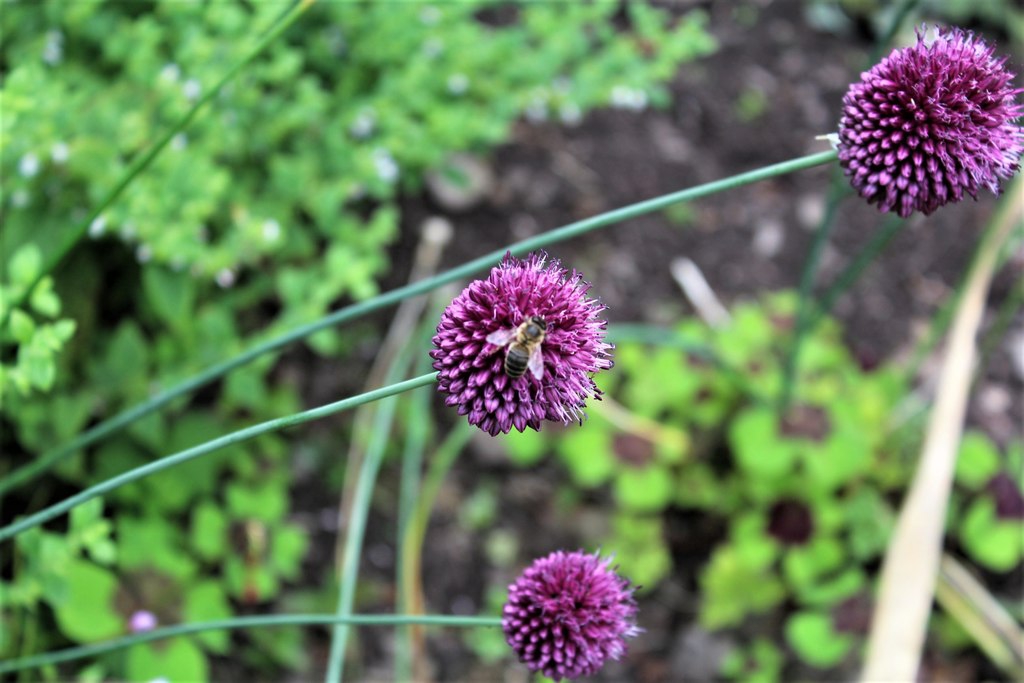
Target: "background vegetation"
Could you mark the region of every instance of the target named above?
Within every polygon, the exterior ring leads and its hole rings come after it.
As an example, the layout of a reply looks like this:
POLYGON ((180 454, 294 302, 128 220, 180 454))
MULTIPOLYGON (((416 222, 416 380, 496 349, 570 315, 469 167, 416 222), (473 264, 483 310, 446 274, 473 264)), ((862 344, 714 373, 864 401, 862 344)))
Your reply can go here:
MULTIPOLYGON (((368 299, 417 275, 605 207, 580 201, 567 209, 530 178, 494 180, 486 171, 495 154, 545 179, 537 142, 590 126, 593 145, 633 150, 629 136, 604 136, 597 109, 639 119, 658 109, 686 114, 679 74, 706 73, 719 43, 715 16, 751 34, 772 29, 760 3, 739 3, 724 16, 667 3, 317 2, 237 73, 114 202, 93 217, 135 162, 217 84, 291 7, 278 2, 47 2, 6 2, 0 15, 3 326, 0 330, 0 476, 46 461, 48 470, 0 493, 5 524, 112 476, 232 431, 425 371, 427 341, 448 290, 401 323, 388 312, 317 332, 286 352, 267 354, 87 447, 54 457, 74 436, 202 370, 350 303, 368 299), (455 221, 454 242, 428 267, 416 248, 427 215, 455 221)), ((928 400, 918 398, 919 366, 903 357, 868 358, 844 326, 821 311, 804 338, 795 375, 786 366, 797 323, 796 270, 780 287, 769 278, 730 298, 726 318, 710 325, 654 278, 613 313, 616 367, 597 379, 606 396, 584 425, 477 442, 425 387, 373 412, 260 437, 122 487, 0 547, 0 655, 5 659, 123 636, 140 609, 164 625, 264 612, 331 612, 339 586, 335 544, 350 522, 358 461, 379 448, 386 463, 375 492, 355 611, 392 611, 396 592, 407 611, 498 614, 509 578, 532 557, 562 546, 601 547, 642 590, 640 622, 651 634, 610 677, 665 681, 681 675, 764 680, 845 676, 856 669, 892 517, 912 472, 928 400), (426 462, 420 506, 404 507, 398 459, 413 453, 426 462), (670 651, 681 643, 707 653, 681 666, 670 651), (780 415, 774 398, 791 385, 793 409, 780 415)), ((1024 534, 1024 445, 977 422, 961 449, 946 545, 1018 618, 1024 534)), ((28 679, 188 680, 321 675, 329 641, 322 629, 293 627, 198 634, 26 673, 28 679)), ((399 678, 416 665, 444 680, 497 678, 516 667, 495 628, 413 635, 365 628, 350 643, 348 665, 355 679, 399 678)), ((793 3, 803 30, 858 44, 861 61, 892 12, 883 3, 793 3)), ((940 610, 933 620, 929 656, 938 670, 1010 676, 1016 666, 982 656, 969 624, 940 610)), ((650 253, 635 240, 594 237, 558 253, 570 267, 591 266, 596 294, 614 304, 616 263, 642 269, 650 253)), ((922 15, 975 26, 1008 43, 1024 25, 1011 3, 923 3, 922 15)), ((773 99, 751 85, 727 97, 731 120, 755 129, 772 123, 773 99)), ((1007 364, 1002 339, 1020 320, 1019 279, 993 307, 989 362, 1007 364)), ((656 218, 665 244, 700 229, 701 215, 688 204, 656 218)), ((571 150, 557 153, 557 174, 584 188, 593 181, 571 150)), ((741 170, 787 158, 747 148, 741 170)), ((604 164, 605 182, 631 188, 622 166, 604 164)), ((726 162, 688 157, 686 165, 725 175, 726 162)), ((973 215, 979 231, 994 202, 986 198, 973 215)))

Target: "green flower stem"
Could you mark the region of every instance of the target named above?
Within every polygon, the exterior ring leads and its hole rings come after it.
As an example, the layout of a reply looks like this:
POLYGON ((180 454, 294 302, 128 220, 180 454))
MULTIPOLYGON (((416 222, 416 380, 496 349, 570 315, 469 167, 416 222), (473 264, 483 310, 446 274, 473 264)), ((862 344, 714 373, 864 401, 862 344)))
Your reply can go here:
POLYGON ((824 215, 816 233, 801 276, 793 337, 783 367, 782 389, 779 401, 780 411, 785 412, 788 408, 794 392, 800 351, 804 337, 810 329, 810 304, 811 292, 825 246, 835 226, 835 214, 841 199, 848 191, 840 176, 833 184, 824 215))
POLYGON ((211 367, 167 389, 145 401, 95 426, 66 444, 44 453, 38 459, 0 480, 0 498, 6 492, 35 478, 78 450, 90 445, 164 406, 172 400, 214 381, 234 369, 323 329, 342 323, 466 277, 495 265, 507 251, 519 255, 584 234, 591 231, 662 209, 672 204, 694 200, 763 180, 833 162, 837 157, 836 151, 826 151, 783 162, 647 200, 570 224, 496 250, 443 273, 393 290, 368 300, 342 308, 317 320, 265 341, 234 357, 211 367))
MULTIPOLYGON (((430 465, 419 497, 416 501, 415 509, 400 540, 401 551, 403 556, 402 575, 400 579, 401 589, 408 602, 407 611, 414 614, 423 611, 423 596, 421 582, 422 550, 431 513, 445 478, 476 429, 467 423, 462 421, 452 428, 430 458, 430 465)), ((422 636, 418 629, 412 629, 409 638, 412 652, 422 651, 422 636)), ((422 677, 414 675, 409 680, 417 680, 422 677)))
MULTIPOLYGON (((405 427, 406 441, 403 450, 399 490, 397 539, 404 539, 419 495, 420 477, 430 430, 430 398, 428 392, 415 392, 410 395, 405 427)), ((405 625, 396 629, 396 645, 394 653, 394 663, 395 681, 413 680, 411 654, 412 650, 411 629, 405 625)), ((398 613, 410 613, 410 597, 402 579, 407 561, 404 543, 399 542, 397 547, 395 564, 396 602, 395 608, 398 613)), ((417 369, 426 370, 430 365, 430 359, 425 355, 420 358, 417 369)))
POLYGON ((812 331, 824 316, 829 315, 835 302, 859 277, 863 271, 888 244, 907 224, 906 220, 897 217, 893 217, 885 221, 881 229, 876 230, 868 244, 859 252, 857 256, 840 274, 835 281, 821 297, 820 302, 808 321, 808 331, 812 331))
POLYGON ((11 311, 21 305, 43 278, 59 265, 75 245, 87 234, 90 224, 118 199, 140 174, 144 172, 176 135, 189 125, 201 109, 218 95, 224 86, 232 80, 266 48, 291 26, 316 0, 299 0, 268 30, 258 39, 256 43, 245 55, 229 68, 217 82, 199 98, 186 114, 173 125, 147 152, 136 158, 120 180, 88 215, 71 232, 70 237, 60 244, 27 287, 15 296, 9 305, 5 306, 0 324, 0 330, 6 325, 11 311))
POLYGON ((367 392, 316 408, 260 423, 225 435, 128 471, 84 490, 62 501, 0 529, 0 542, 7 540, 19 533, 48 521, 87 501, 104 494, 121 486, 228 446, 245 441, 260 435, 326 417, 374 401, 436 382, 436 373, 430 373, 415 378, 367 392))
MULTIPOLYGON (((371 436, 362 465, 358 470, 358 477, 349 515, 349 522, 345 531, 345 542, 340 571, 339 594, 335 615, 341 618, 351 615, 357 586, 359 565, 373 491, 389 437, 397 401, 397 396, 392 396, 380 402, 374 415, 371 436)), ((349 624, 340 622, 334 626, 325 680, 329 683, 342 683, 344 655, 349 633, 349 624)), ((399 360, 392 367, 389 373, 389 379, 398 373, 404 363, 399 360)))
POLYGON ((107 641, 0 662, 0 673, 5 673, 55 664, 104 654, 120 650, 139 644, 180 636, 215 630, 230 630, 247 628, 304 625, 335 625, 340 623, 364 626, 394 626, 415 624, 425 626, 460 627, 466 628, 481 627, 501 627, 501 617, 430 615, 389 615, 385 614, 336 616, 325 614, 284 614, 277 615, 248 616, 229 619, 196 622, 166 627, 107 641))

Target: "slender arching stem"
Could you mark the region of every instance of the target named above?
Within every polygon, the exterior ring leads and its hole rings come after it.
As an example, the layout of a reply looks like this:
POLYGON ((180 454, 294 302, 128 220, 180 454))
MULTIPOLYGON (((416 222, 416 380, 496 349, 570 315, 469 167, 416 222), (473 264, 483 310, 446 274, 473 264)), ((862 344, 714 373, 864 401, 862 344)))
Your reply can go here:
POLYGON ((0 541, 8 540, 19 533, 48 521, 89 500, 129 483, 220 449, 264 434, 318 419, 367 403, 433 383, 436 379, 435 372, 424 375, 309 410, 263 422, 225 435, 125 472, 82 491, 53 505, 0 529, 0 541))
POLYGON ((216 630, 230 630, 248 628, 305 625, 320 625, 329 626, 343 623, 348 625, 383 626, 416 625, 450 627, 500 627, 501 617, 475 616, 420 615, 388 615, 384 614, 339 616, 326 614, 284 614, 237 617, 230 619, 196 622, 166 627, 102 642, 33 655, 28 657, 0 662, 0 674, 34 668, 106 654, 140 644, 180 636, 216 630))

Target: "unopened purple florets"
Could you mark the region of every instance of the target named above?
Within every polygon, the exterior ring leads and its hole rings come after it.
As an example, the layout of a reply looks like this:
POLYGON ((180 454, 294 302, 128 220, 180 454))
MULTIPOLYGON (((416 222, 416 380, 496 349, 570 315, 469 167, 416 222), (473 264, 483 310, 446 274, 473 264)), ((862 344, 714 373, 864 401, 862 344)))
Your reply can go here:
POLYGON ((502 626, 508 643, 531 671, 540 672, 556 681, 594 674, 609 660, 619 660, 626 652, 625 638, 633 637, 642 631, 636 625, 637 607, 629 581, 617 575, 610 565, 611 559, 603 560, 595 553, 557 551, 533 562, 509 588, 509 598, 503 610, 502 626))
POLYGON ((515 430, 539 429, 544 419, 566 424, 583 419, 586 399, 602 395, 591 375, 612 366, 610 352, 613 347, 604 341, 607 322, 599 316, 605 308, 599 301, 586 295, 590 286, 576 271, 568 272, 556 261, 548 261, 544 253, 532 253, 522 260, 508 254, 486 279, 472 282, 444 311, 433 340, 433 366, 438 372, 438 387, 446 402, 475 425, 493 436, 515 430), (531 371, 513 379, 505 370, 505 356, 510 348, 486 341, 492 333, 516 328, 532 316, 542 317, 547 327, 542 343, 543 373, 539 380, 531 371))
POLYGON ((845 95, 839 133, 839 160, 857 193, 881 209, 908 218, 915 210, 928 214, 945 204, 962 200, 966 194, 976 199, 978 191, 985 187, 998 194, 1000 180, 1010 178, 1018 169, 1024 145, 1024 129, 1016 123, 1024 111, 1015 99, 1022 90, 1013 88, 1013 74, 1005 68, 1005 58, 994 57, 994 49, 972 34, 958 29, 940 30, 934 41, 926 45, 922 31, 915 46, 895 50, 852 85, 845 95))

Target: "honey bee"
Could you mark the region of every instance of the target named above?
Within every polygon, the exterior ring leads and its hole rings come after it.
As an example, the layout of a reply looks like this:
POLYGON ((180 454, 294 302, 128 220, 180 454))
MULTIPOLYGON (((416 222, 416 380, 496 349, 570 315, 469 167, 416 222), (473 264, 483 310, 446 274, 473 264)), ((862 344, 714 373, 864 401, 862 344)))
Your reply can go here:
POLYGON ((487 336, 486 341, 498 347, 508 346, 504 362, 504 369, 509 378, 516 379, 524 375, 527 369, 539 380, 543 377, 544 368, 541 347, 546 335, 547 329, 546 321, 538 316, 529 316, 517 327, 498 330, 487 336))

